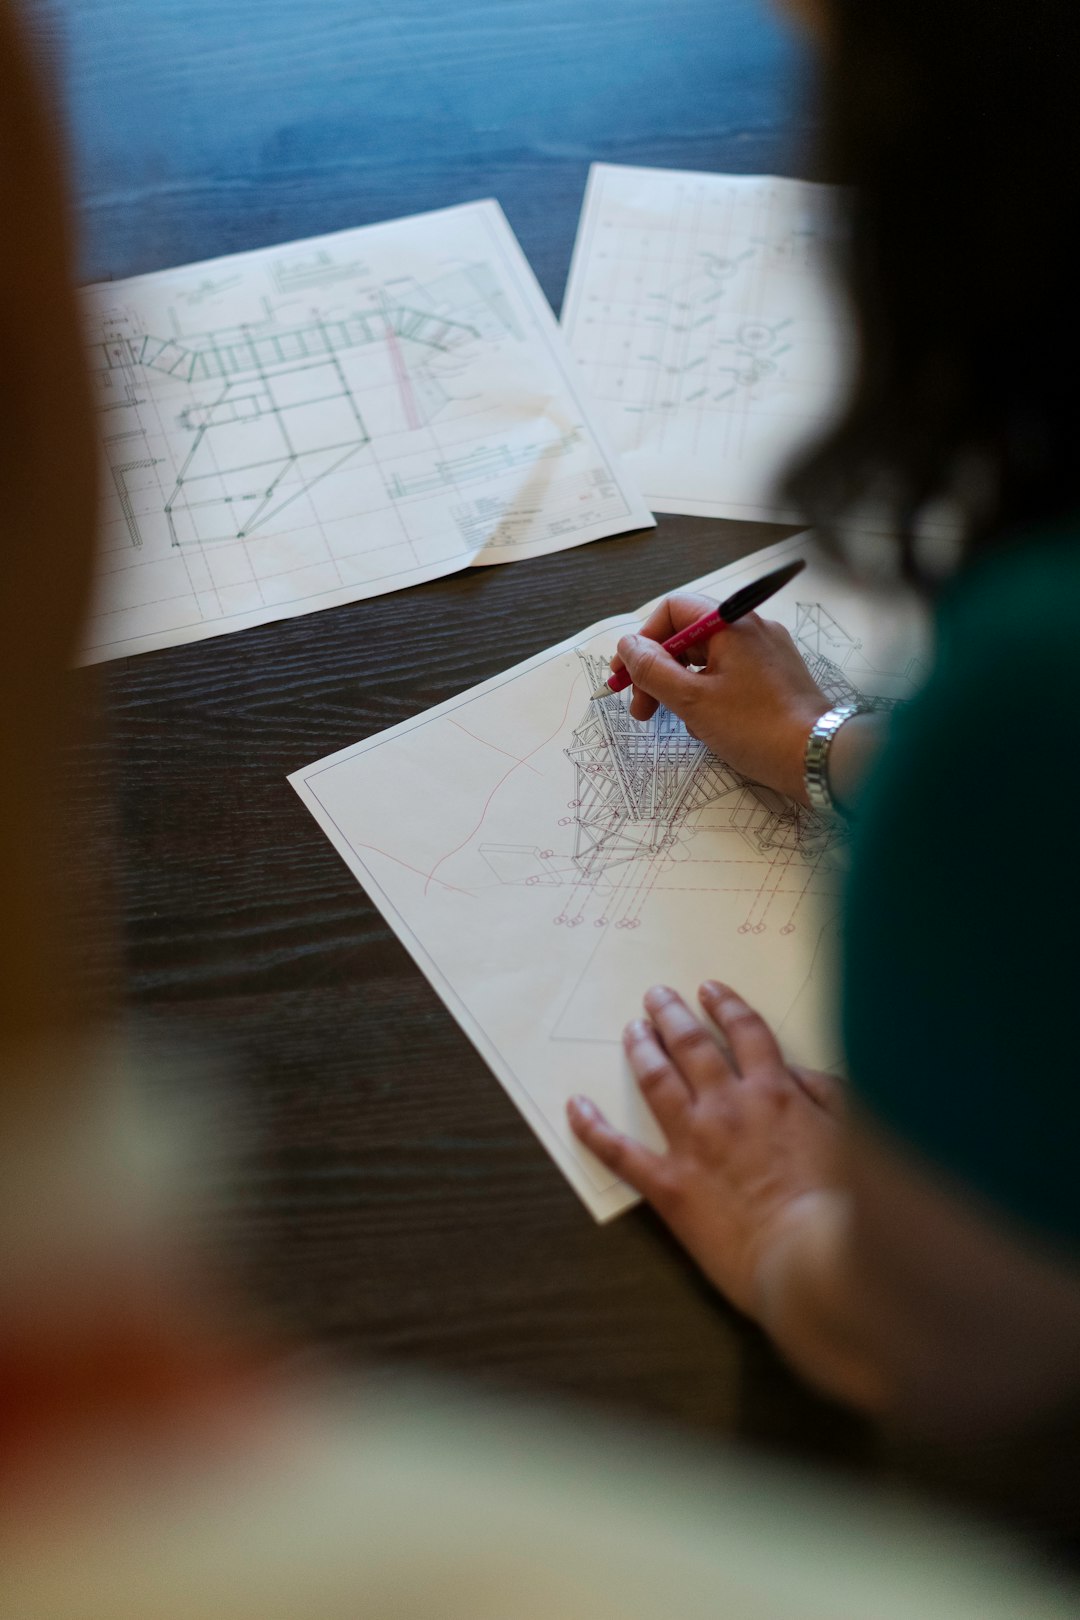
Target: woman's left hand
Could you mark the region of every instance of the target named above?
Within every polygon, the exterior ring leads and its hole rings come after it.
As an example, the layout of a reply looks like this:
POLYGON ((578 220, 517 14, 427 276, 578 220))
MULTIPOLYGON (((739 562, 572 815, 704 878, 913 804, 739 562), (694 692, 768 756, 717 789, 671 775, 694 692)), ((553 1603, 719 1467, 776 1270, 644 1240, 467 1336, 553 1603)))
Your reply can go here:
POLYGON ((634 1020, 623 1034, 629 1065, 668 1142, 668 1153, 658 1154, 616 1131, 586 1098, 573 1098, 567 1112, 576 1135, 603 1163, 644 1196, 717 1287, 747 1315, 758 1316, 757 1277, 764 1254, 815 1208, 818 1194, 834 1185, 842 1091, 836 1078, 786 1065, 774 1035, 762 1018, 728 987, 710 981, 699 990, 702 1006, 721 1034, 727 1051, 674 990, 656 986, 643 998, 650 1020, 634 1020))

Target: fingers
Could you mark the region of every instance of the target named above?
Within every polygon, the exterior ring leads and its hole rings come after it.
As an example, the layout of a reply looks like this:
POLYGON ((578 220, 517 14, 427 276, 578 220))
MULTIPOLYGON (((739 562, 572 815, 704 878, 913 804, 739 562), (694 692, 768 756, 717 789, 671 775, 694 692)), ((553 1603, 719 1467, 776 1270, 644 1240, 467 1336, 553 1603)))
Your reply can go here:
MULTIPOLYGON (((665 598, 641 625, 638 635, 661 644, 675 633, 714 610, 717 603, 703 596, 682 594, 665 598)), ((690 653, 702 656, 689 658, 691 662, 705 662, 705 646, 690 649, 690 653)), ((624 662, 618 652, 610 661, 611 670, 617 671, 623 668, 624 662)))
POLYGON ((623 1036, 624 1047, 631 1070, 647 1103, 669 1141, 675 1138, 686 1121, 687 1111, 692 1101, 692 1093, 684 1076, 672 1061, 658 1039, 656 1030, 646 1020, 638 1019, 628 1025, 623 1036))
POLYGON ((697 677, 663 649, 660 644, 640 635, 622 637, 618 644, 619 655, 637 690, 683 717, 697 695, 697 677))
POLYGON ((712 1085, 729 1080, 733 1077, 731 1067, 712 1035, 673 989, 656 985, 645 994, 644 1004, 654 1023, 665 1053, 683 1080, 685 1088, 691 1096, 712 1085))
POLYGON ((632 691, 629 712, 632 717, 639 722, 644 722, 650 719, 660 706, 657 700, 635 687, 632 691))
POLYGON ((639 634, 660 643, 716 609, 716 602, 706 597, 694 594, 677 594, 667 598, 657 606, 642 625, 639 634))
POLYGON ((784 1065, 780 1047, 768 1024, 728 987, 716 981, 707 981, 699 989, 699 997, 705 1010, 724 1035, 740 1072, 745 1075, 755 1068, 767 1066, 784 1065))
POLYGON ((650 1202, 662 1201, 666 1183, 663 1158, 613 1128, 603 1115, 589 1099, 579 1096, 571 1099, 567 1106, 569 1123, 577 1138, 609 1169, 650 1202))

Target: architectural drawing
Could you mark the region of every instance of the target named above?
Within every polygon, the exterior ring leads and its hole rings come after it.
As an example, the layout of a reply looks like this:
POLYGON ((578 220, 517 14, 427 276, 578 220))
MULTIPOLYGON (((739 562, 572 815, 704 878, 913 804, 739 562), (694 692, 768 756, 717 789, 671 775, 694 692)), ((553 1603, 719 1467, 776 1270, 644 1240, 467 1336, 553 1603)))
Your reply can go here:
POLYGON ((365 272, 361 261, 353 260, 343 262, 325 249, 310 251, 302 250, 283 253, 271 260, 269 268, 276 292, 283 296, 302 291, 307 292, 314 288, 326 288, 344 280, 349 280, 365 272))
POLYGON ((832 218, 828 188, 794 181, 617 167, 599 164, 591 172, 563 310, 563 326, 584 382, 606 413, 608 427, 655 509, 703 515, 769 519, 797 516, 779 509, 773 487, 790 454, 825 425, 844 386, 849 340, 827 288, 824 265, 832 218))
MULTIPOLYGON (((765 869, 789 868, 794 854, 816 874, 838 869, 847 835, 846 824, 806 809, 741 774, 688 734, 678 718, 662 708, 644 727, 631 718, 622 696, 588 703, 565 752, 573 768, 572 795, 558 827, 571 829, 572 839, 562 855, 554 848, 481 844, 481 852, 499 881, 571 889, 571 898, 552 919, 573 928, 591 922, 594 927, 638 928, 650 897, 672 877, 681 883, 681 868, 698 836, 729 830, 737 836, 765 869)), ((857 701, 882 710, 893 707, 896 699, 866 694, 847 676, 843 666, 861 647, 819 603, 796 603, 794 637, 814 678, 834 705, 857 701)), ((605 659, 582 650, 578 654, 590 690, 598 688, 608 673, 605 659)), ((774 909, 775 924, 783 934, 794 932, 803 890, 794 890, 794 903, 774 909)), ((754 893, 739 931, 766 932, 758 895, 754 893)))
MULTIPOLYGON (((480 339, 478 329, 419 308, 386 304, 332 321, 317 320, 287 331, 272 323, 209 333, 192 342, 148 336, 135 339, 114 338, 99 345, 102 362, 108 370, 144 367, 193 386, 203 397, 180 409, 178 421, 193 437, 164 506, 172 544, 246 538, 346 462, 370 440, 339 355, 348 349, 383 344, 391 360, 407 427, 425 426, 450 398, 423 364, 429 355, 451 354, 480 339)), ((390 494, 405 493, 393 478, 387 483, 390 494)))
MULTIPOLYGON (((660 1140, 627 1075, 618 1037, 650 983, 671 983, 691 999, 704 977, 717 976, 732 983, 767 1016, 793 1059, 826 1068, 840 1059, 831 1014, 831 962, 846 852, 843 828, 742 777, 662 710, 645 726, 630 719, 625 693, 589 703, 618 637, 637 617, 600 624, 444 705, 303 770, 290 781, 594 1214, 603 1219, 626 1206, 630 1195, 576 1145, 565 1123, 567 1097, 587 1091, 621 1127, 660 1140)), ((922 675, 915 627, 891 622, 814 562, 811 549, 797 600, 782 593, 768 605, 793 633, 810 668, 835 703, 860 695, 891 707, 922 675)), ((686 587, 718 598, 808 548, 802 536, 686 587)))
POLYGON ((92 660, 174 644, 399 588, 464 566, 515 560, 653 523, 590 419, 553 319, 496 204, 482 203, 86 290, 86 316, 104 459, 101 563, 97 603, 85 656, 92 660))
POLYGON ((118 501, 131 544, 137 549, 142 547, 142 536, 134 506, 133 497, 138 488, 147 486, 148 476, 159 463, 154 458, 145 457, 134 461, 113 461, 108 464, 118 501))

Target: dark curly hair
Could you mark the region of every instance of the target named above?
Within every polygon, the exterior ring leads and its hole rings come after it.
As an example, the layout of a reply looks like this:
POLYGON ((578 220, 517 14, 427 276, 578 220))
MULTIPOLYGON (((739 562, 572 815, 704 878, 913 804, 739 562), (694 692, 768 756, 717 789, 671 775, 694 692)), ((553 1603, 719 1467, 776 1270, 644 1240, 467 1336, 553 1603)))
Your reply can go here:
POLYGON ((1019 527, 1060 516, 1080 504, 1074 485, 1080 433, 1080 374, 1077 313, 1080 260, 1066 244, 1079 193, 1080 101, 1077 10, 1068 0, 827 0, 828 27, 820 64, 823 133, 819 161, 823 176, 847 187, 848 228, 837 251, 839 275, 854 317, 858 361, 847 409, 827 435, 785 477, 785 497, 832 537, 866 501, 888 513, 906 576, 927 583, 919 541, 920 517, 944 500, 960 516, 963 554, 988 548, 1019 527))

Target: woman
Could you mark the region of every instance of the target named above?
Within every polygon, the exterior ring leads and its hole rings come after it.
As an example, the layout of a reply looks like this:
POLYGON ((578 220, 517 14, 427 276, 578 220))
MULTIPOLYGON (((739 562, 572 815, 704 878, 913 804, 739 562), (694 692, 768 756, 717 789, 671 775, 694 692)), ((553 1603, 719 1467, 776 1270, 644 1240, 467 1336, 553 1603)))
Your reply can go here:
POLYGON ((109 1008, 74 992, 73 904, 61 851, 71 762, 60 745, 84 725, 64 676, 85 610, 93 536, 95 450, 63 215, 61 178, 47 119, 5 1, 0 0, 0 197, 19 224, 20 251, 0 263, 7 350, 0 385, 5 500, 0 510, 0 731, 7 782, 0 803, 0 1484, 0 1552, 6 1613, 28 1620, 234 1617, 238 1620, 336 1620, 367 1613, 463 1620, 598 1620, 727 1614, 932 1616, 1063 1620, 1076 1606, 1066 1589, 982 1541, 961 1543, 811 1482, 785 1481, 736 1459, 711 1463, 672 1449, 556 1424, 548 1410, 531 1417, 366 1381, 362 1390, 289 1364, 221 1299, 204 1272, 199 1171, 215 1162, 216 1128, 168 1102, 197 1088, 186 1074, 175 1089, 118 1034, 109 1008), (56 443, 64 444, 64 477, 55 476, 56 443))
POLYGON ((860 359, 847 414, 788 481, 788 493, 840 550, 868 507, 901 537, 868 553, 935 597, 937 652, 929 682, 885 736, 880 716, 832 717, 783 628, 752 617, 699 650, 687 670, 656 643, 701 614, 702 601, 674 596, 618 648, 635 681, 632 714, 644 721, 662 701, 733 767, 804 802, 826 798, 853 815, 854 858, 847 893, 841 1000, 853 1098, 845 1111, 837 1082, 787 1066, 767 1025, 727 986, 701 987, 706 1025, 671 991, 655 986, 625 1037, 628 1061, 670 1144, 662 1156, 618 1135, 584 1098, 570 1104, 572 1126, 591 1150, 652 1203, 718 1287, 768 1331, 789 1359, 819 1386, 865 1409, 895 1413, 926 1433, 972 1438, 1054 1423, 1080 1396, 1080 1118, 1071 1025, 1080 883, 1069 849, 1080 781, 1075 719, 1080 688, 1080 517, 1073 489, 1077 426, 1073 265, 1050 245, 1065 196, 1055 161, 1077 147, 1072 10, 1063 6, 976 5, 973 0, 803 0, 819 34, 827 175, 849 186, 850 226, 838 271, 852 307, 860 359))

